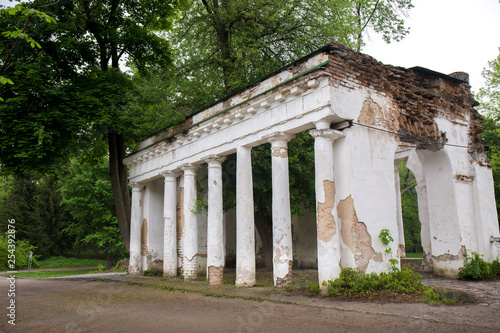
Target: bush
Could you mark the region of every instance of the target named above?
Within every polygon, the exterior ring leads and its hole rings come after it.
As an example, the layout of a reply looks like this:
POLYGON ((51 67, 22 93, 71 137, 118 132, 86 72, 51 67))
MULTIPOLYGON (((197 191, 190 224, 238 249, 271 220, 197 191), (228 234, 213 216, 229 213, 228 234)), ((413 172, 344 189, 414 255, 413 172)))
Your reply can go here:
POLYGON ((365 297, 366 296, 386 294, 408 294, 432 296, 439 299, 439 295, 434 295, 432 288, 423 285, 421 275, 415 273, 410 269, 403 267, 402 269, 389 273, 382 273, 379 275, 375 273, 367 274, 357 271, 352 268, 343 268, 339 278, 332 281, 331 280, 323 284, 328 286, 328 293, 332 296, 337 296, 341 295, 350 297, 355 296, 365 297))
MULTIPOLYGON (((0 270, 27 269, 28 267, 29 255, 30 251, 34 251, 36 247, 30 245, 28 241, 20 240, 16 240, 15 245, 15 251, 16 252, 12 251, 12 246, 9 252, 9 244, 8 239, 6 235, 0 235, 0 270), (15 256, 15 268, 8 267, 9 261, 8 263, 9 257, 8 256, 14 254, 15 256)), ((36 259, 40 256, 33 256, 32 266, 33 268, 38 267, 38 263, 36 259)))
POLYGON ((492 274, 495 275, 500 275, 500 264, 499 260, 496 260, 491 263, 492 274))
POLYGON ((156 276, 157 274, 158 273, 154 270, 150 269, 148 270, 144 270, 143 273, 144 276, 156 276))
MULTIPOLYGON (((456 276, 460 279, 467 280, 483 280, 488 279, 494 276, 492 269, 492 264, 486 262, 482 259, 482 255, 476 252, 472 252, 466 256, 463 267, 459 268, 459 272, 456 276)), ((495 271, 497 269, 495 265, 495 271)))

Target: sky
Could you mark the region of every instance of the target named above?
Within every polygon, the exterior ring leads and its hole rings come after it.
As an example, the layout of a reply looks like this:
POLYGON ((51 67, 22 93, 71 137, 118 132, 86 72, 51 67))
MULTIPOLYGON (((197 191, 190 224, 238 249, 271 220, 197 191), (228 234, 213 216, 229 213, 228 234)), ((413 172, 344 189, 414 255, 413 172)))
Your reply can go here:
POLYGON ((494 60, 499 55, 500 39, 500 0, 413 0, 414 7, 410 12, 406 22, 410 29, 410 33, 402 42, 387 44, 371 33, 362 52, 370 55, 383 63, 400 66, 407 68, 417 66, 423 67, 446 74, 458 71, 469 73, 472 90, 477 93, 480 87, 484 85, 484 80, 481 75, 482 69, 488 66, 488 61, 494 60))
MULTIPOLYGON (((424 67, 441 73, 448 74, 457 71, 469 72, 472 89, 476 93, 484 84, 484 80, 481 75, 482 69, 488 66, 488 62, 496 58, 499 54, 500 40, 500 0, 413 0, 414 8, 410 11, 406 22, 410 29, 410 33, 403 41, 386 44, 374 33, 369 34, 366 40, 366 45, 362 51, 384 63, 408 68, 416 66, 424 67)), ((16 4, 7 0, 0 0, 0 4, 7 5, 16 4)))

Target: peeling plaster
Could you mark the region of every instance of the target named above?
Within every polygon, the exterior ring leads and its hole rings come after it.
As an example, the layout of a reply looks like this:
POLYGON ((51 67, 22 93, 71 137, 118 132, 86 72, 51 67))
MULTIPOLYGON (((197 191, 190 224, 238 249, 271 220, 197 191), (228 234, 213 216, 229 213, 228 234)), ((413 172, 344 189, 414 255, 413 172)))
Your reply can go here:
POLYGON ((342 239, 346 246, 351 250, 355 257, 356 266, 359 271, 365 272, 370 260, 373 260, 377 262, 382 262, 382 253, 377 252, 373 249, 370 235, 367 230, 365 223, 358 221, 357 215, 354 206, 353 200, 351 194, 345 199, 340 201, 337 208, 338 216, 341 220, 341 233, 342 239))
POLYGON ((183 234, 184 220, 184 214, 183 210, 184 202, 184 188, 180 186, 179 190, 178 199, 178 203, 176 209, 177 219, 177 239, 181 239, 183 234))
POLYGON ((288 157, 288 150, 284 148, 278 147, 274 148, 273 147, 272 155, 273 157, 286 158, 288 157))
POLYGON ((146 217, 145 219, 144 217, 143 222, 141 229, 141 255, 145 256, 146 255, 148 254, 148 247, 147 243, 148 233, 148 223, 146 217))
POLYGON ((283 277, 277 277, 276 279, 275 286, 278 287, 291 285, 292 281, 292 270, 293 262, 291 259, 288 263, 288 273, 283 277))
POLYGON ((464 245, 462 245, 460 250, 458 254, 457 255, 453 255, 449 253, 442 254, 438 256, 432 256, 434 261, 440 262, 453 261, 459 260, 463 259, 466 253, 466 250, 464 245))
POLYGON ((318 202, 317 212, 318 216, 318 239, 325 242, 329 242, 332 238, 337 232, 336 228, 335 219, 332 213, 334 208, 335 200, 335 185, 334 181, 324 180, 323 183, 323 188, 325 196, 325 200, 324 203, 318 202))
POLYGON ((381 123, 384 119, 384 115, 379 105, 371 99, 366 99, 363 104, 360 114, 358 118, 358 123, 369 125, 376 125, 381 123))

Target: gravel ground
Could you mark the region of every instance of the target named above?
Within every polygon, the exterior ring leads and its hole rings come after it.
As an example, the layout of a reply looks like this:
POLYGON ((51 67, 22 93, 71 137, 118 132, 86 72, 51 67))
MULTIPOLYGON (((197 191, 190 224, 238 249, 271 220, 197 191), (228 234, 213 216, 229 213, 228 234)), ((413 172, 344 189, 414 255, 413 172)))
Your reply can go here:
POLYGON ((428 279, 426 283, 452 286, 456 284, 460 290, 480 290, 479 303, 457 306, 432 306, 420 303, 388 303, 342 302, 302 296, 288 296, 265 287, 249 288, 237 288, 233 286, 209 287, 200 282, 188 283, 174 279, 163 281, 159 278, 108 276, 102 277, 113 281, 107 282, 76 279, 15 279, 15 298, 8 296, 10 285, 7 278, 0 278, 0 308, 4 313, 0 322, 0 332, 196 332, 402 332, 500 332, 500 307, 497 306, 500 281, 473 283, 452 280, 428 279), (15 299, 15 326, 8 323, 9 301, 15 299))

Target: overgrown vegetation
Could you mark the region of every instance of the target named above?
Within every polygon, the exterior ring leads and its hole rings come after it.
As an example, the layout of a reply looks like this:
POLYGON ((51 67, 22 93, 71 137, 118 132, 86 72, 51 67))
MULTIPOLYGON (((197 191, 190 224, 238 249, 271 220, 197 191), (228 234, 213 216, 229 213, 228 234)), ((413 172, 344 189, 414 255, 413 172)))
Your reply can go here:
POLYGON ((105 265, 107 261, 100 259, 77 258, 71 257, 69 258, 61 256, 52 256, 50 258, 38 261, 38 268, 57 268, 80 267, 85 267, 105 265))
MULTIPOLYGON (((443 298, 430 287, 423 284, 421 275, 415 273, 410 269, 403 267, 402 269, 387 273, 376 274, 376 273, 367 274, 357 271, 352 268, 346 268, 342 269, 339 279, 324 281, 323 286, 327 286, 328 295, 333 297, 338 296, 345 296, 351 298, 366 297, 386 295, 396 295, 421 296, 420 300, 424 302, 431 303, 443 302, 451 305, 453 302, 443 298)), ((309 288, 309 295, 319 295, 319 288, 317 284, 311 284, 309 288)))
POLYGON ((144 276, 156 276, 157 274, 157 272, 155 270, 149 269, 148 270, 144 270, 143 273, 144 276))
POLYGON ((77 275, 94 273, 98 272, 98 270, 92 269, 84 269, 82 270, 70 270, 50 271, 46 271, 26 272, 22 272, 16 273, 16 277, 20 277, 41 278, 49 278, 62 276, 77 275))
MULTIPOLYGON (((29 255, 30 251, 34 251, 35 247, 30 245, 28 241, 21 240, 15 241, 15 250, 9 249, 9 245, 8 238, 4 235, 0 235, 0 270, 26 269, 28 266, 29 255), (9 266, 9 258, 14 258, 15 266, 14 268, 9 266)), ((33 256, 32 268, 38 267, 37 256, 33 256)))
POLYGON ((464 280, 484 280, 492 278, 496 275, 500 275, 500 264, 498 260, 496 260, 491 263, 489 263, 483 260, 483 255, 473 251, 474 252, 468 253, 464 261, 464 266, 460 268, 457 277, 464 280))

